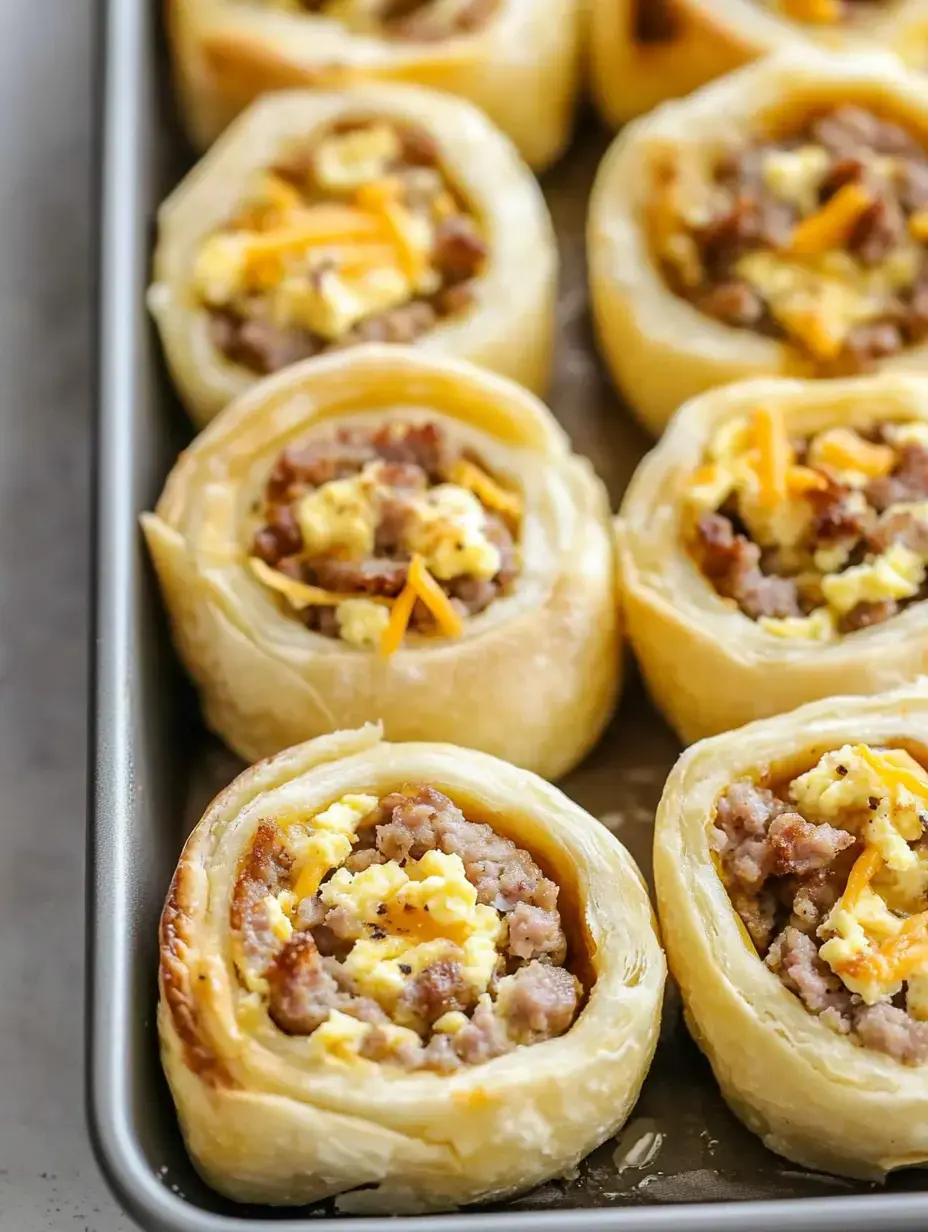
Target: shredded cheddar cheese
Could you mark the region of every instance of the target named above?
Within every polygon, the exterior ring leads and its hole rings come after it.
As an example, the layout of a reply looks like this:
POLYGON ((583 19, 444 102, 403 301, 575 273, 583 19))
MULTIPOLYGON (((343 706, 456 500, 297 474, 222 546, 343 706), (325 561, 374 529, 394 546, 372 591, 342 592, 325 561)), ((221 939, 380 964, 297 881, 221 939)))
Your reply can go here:
POLYGON ((908 223, 909 232, 913 239, 921 243, 928 242, 928 210, 921 210, 910 216, 908 223))
POLYGON ((791 493, 800 494, 817 491, 827 491, 829 486, 826 478, 816 471, 807 467, 795 465, 789 468, 787 475, 787 485, 791 493))
POLYGON ((824 252, 832 248, 841 247, 847 240, 853 227, 873 204, 872 194, 859 183, 850 183, 841 188, 818 212, 798 223, 794 229, 789 246, 793 253, 799 255, 810 255, 824 252))
POLYGON ((756 470, 762 501, 771 507, 786 498, 787 476, 791 452, 782 416, 770 408, 760 407, 754 412, 753 427, 757 453, 756 470))
POLYGON ((459 637, 463 630, 463 621, 447 596, 426 568, 420 555, 414 555, 409 568, 409 584, 413 586, 417 594, 435 619, 445 636, 452 637, 459 637))
POLYGON ((882 866, 883 860, 879 851, 874 847, 868 846, 858 858, 851 871, 841 902, 842 907, 846 910, 851 911, 855 908, 863 893, 882 866))
POLYGON ((380 639, 378 650, 381 658, 388 659, 399 650, 402 643, 418 597, 415 588, 408 582, 396 600, 392 608, 390 620, 380 639))
POLYGON ((928 782, 909 769, 898 765, 889 759, 889 755, 876 752, 862 744, 854 747, 854 752, 867 763, 887 786, 900 785, 914 795, 928 799, 928 782))
POLYGON ((517 494, 503 488, 481 468, 471 461, 461 459, 451 467, 447 477, 450 482, 471 491, 485 507, 495 510, 511 521, 516 522, 522 515, 522 502, 517 494))
POLYGON ((855 471, 868 478, 874 478, 889 474, 895 464, 896 454, 892 447, 867 441, 856 432, 847 428, 838 427, 827 430, 816 437, 810 450, 810 459, 814 465, 823 465, 838 471, 855 471))
POLYGON ((782 0, 784 13, 791 18, 811 24, 832 25, 837 24, 841 20, 843 13, 842 0, 782 0))
MULTIPOLYGON (((299 610, 312 606, 337 606, 357 598, 357 596, 333 592, 292 579, 255 557, 250 557, 248 562, 251 570, 258 581, 284 596, 293 607, 299 610)), ((395 600, 382 596, 365 596, 370 602, 388 606, 392 605, 395 600)))
POLYGON ((390 621, 383 633, 378 647, 381 658, 389 658, 400 648, 417 600, 421 600, 435 619, 444 635, 448 637, 459 637, 463 630, 463 621, 442 589, 428 571, 421 556, 415 553, 410 563, 406 585, 394 604, 390 621))

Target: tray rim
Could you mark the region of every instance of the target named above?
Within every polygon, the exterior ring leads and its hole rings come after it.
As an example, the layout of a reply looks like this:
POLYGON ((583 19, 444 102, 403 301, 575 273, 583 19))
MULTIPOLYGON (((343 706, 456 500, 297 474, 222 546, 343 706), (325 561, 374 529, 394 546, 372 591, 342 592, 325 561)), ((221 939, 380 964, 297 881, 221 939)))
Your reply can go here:
POLYGON ((146 1232, 381 1232, 387 1226, 424 1232, 556 1232, 569 1226, 572 1232, 739 1232, 749 1225, 758 1232, 811 1229, 817 1232, 862 1232, 875 1218, 899 1232, 922 1230, 928 1223, 928 1194, 893 1194, 701 1203, 435 1215, 404 1218, 364 1217, 269 1219, 221 1215, 203 1210, 166 1188, 150 1170, 128 1120, 126 1098, 127 1075, 121 1070, 129 999, 128 936, 99 924, 105 919, 123 920, 132 897, 126 841, 133 791, 133 751, 127 699, 131 668, 132 599, 126 581, 138 543, 129 485, 125 481, 134 449, 130 417, 125 413, 134 393, 134 323, 147 273, 136 258, 145 213, 138 176, 133 175, 150 81, 147 40, 153 18, 151 0, 97 0, 98 59, 96 176, 100 224, 96 247, 96 396, 92 562, 94 579, 91 643, 86 891, 87 919, 85 1098, 88 1130, 97 1164, 118 1202, 146 1232))

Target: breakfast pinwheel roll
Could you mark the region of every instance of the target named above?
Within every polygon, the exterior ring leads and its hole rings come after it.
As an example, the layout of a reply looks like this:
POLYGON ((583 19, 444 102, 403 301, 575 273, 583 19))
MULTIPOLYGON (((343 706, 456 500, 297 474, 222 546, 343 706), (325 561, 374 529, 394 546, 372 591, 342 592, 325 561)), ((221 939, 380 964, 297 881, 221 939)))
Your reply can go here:
POLYGON ((207 146, 238 112, 263 93, 297 87, 335 89, 369 80, 405 82, 428 86, 469 99, 509 135, 528 163, 538 170, 553 162, 570 139, 579 90, 581 25, 585 0, 403 0, 168 0, 168 23, 182 110, 191 139, 201 148, 207 146))
POLYGON ((770 1149, 808 1167, 876 1181, 894 1169, 928 1162, 928 761, 928 690, 922 682, 871 698, 835 697, 700 743, 684 753, 666 784, 656 819, 654 867, 662 934, 691 1031, 708 1058, 728 1104, 770 1149))
POLYGON ((665 100, 681 96, 749 62, 779 50, 812 47, 849 51, 875 46, 894 51, 916 67, 928 61, 927 0, 591 0, 591 61, 594 96, 602 117, 615 126, 649 110, 665 100))
POLYGON ((683 407, 663 439, 640 466, 628 490, 617 522, 627 630, 653 697, 686 742, 837 693, 871 694, 928 671, 928 383, 928 379, 885 375, 825 383, 778 380, 744 382, 704 396, 683 407))
POLYGON ((588 239, 594 312, 599 340, 617 383, 648 429, 658 434, 683 400, 738 378, 772 374, 831 377, 873 370, 918 371, 928 368, 928 262, 928 80, 883 53, 836 56, 807 51, 785 53, 751 66, 679 102, 667 104, 621 133, 604 160, 593 192, 588 239))
POLYGON ((160 329, 169 366, 190 415, 201 425, 261 377, 300 360, 367 341, 414 343, 433 353, 470 359, 543 392, 552 356, 557 257, 551 223, 538 185, 512 147, 475 108, 463 101, 412 87, 376 84, 337 94, 303 92, 274 95, 253 105, 162 205, 149 304, 160 329))
POLYGON ((611 713, 620 671, 615 553, 605 490, 587 461, 572 454, 565 435, 546 408, 522 388, 461 361, 436 360, 413 348, 368 345, 299 364, 259 384, 214 420, 178 460, 155 512, 142 520, 182 658, 200 688, 208 722, 244 759, 253 760, 315 735, 380 719, 389 739, 441 739, 483 749, 552 778, 567 771, 591 747, 611 713))
POLYGON ((186 843, 162 916, 159 1024, 163 1062, 191 1158, 209 1185, 239 1201, 296 1205, 342 1193, 340 1209, 408 1213, 504 1196, 565 1172, 621 1125, 634 1104, 656 1044, 665 967, 643 881, 629 854, 604 827, 545 781, 484 754, 442 744, 387 745, 370 726, 315 739, 247 770, 215 800, 186 843))

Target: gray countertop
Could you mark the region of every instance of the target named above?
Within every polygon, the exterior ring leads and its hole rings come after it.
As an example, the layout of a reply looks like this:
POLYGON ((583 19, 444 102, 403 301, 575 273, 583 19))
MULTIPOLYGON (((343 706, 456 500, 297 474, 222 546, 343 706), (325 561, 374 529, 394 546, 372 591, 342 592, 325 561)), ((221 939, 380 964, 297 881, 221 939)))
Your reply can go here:
POLYGON ((85 780, 92 328, 91 265, 93 145, 92 86, 95 30, 93 0, 0 0, 0 374, 0 834, 4 843, 0 867, 0 1232, 125 1232, 130 1226, 106 1191, 91 1157, 83 1115, 83 1005, 85 780))

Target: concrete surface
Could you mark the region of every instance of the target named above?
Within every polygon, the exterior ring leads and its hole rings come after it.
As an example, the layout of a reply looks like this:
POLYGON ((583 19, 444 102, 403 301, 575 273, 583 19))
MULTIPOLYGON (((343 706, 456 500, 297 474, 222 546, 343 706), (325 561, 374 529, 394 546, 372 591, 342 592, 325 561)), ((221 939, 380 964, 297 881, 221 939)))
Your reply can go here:
POLYGON ((0 1068, 0 1232, 124 1232, 131 1227, 109 1197, 92 1159, 83 1118, 83 861, 84 857, 91 357, 92 86, 95 27, 94 0, 0 0, 0 502, 0 1068))

